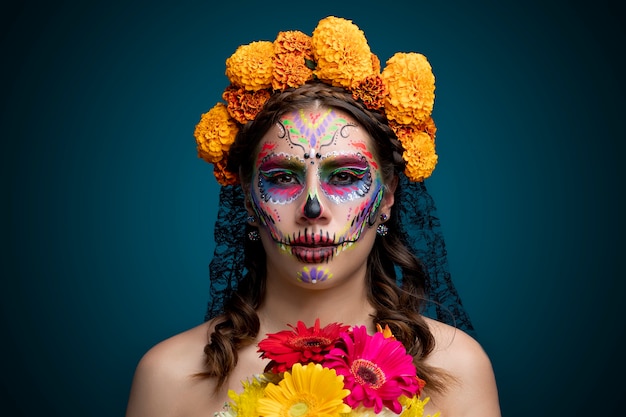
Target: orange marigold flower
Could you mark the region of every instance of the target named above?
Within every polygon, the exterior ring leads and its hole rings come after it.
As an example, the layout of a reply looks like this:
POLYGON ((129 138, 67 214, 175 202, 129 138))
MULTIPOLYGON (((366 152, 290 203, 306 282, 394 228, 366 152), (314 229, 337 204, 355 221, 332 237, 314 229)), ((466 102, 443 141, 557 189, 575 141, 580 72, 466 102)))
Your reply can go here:
POLYGON ((387 61, 381 75, 387 84, 389 91, 385 105, 386 114, 388 118, 402 124, 417 124, 427 119, 432 112, 434 104, 435 79, 430 65, 424 55, 416 53, 397 53, 387 61))
POLYGON ((436 136, 436 131, 437 129, 434 121, 432 117, 429 118, 420 123, 416 125, 402 125, 393 120, 389 120, 389 125, 396 134, 397 137, 402 140, 402 138, 410 137, 417 132, 424 132, 428 134, 430 138, 434 141, 436 136))
POLYGON ((360 100, 364 103, 366 107, 373 110, 377 110, 383 107, 385 99, 388 94, 388 90, 385 83, 382 79, 380 75, 370 75, 362 80, 354 82, 351 87, 352 95, 355 100, 360 100))
POLYGON ((388 124, 390 128, 394 131, 398 139, 402 140, 402 138, 413 135, 417 130, 415 125, 404 125, 400 124, 394 120, 388 120, 388 124))
POLYGON ((292 87, 296 88, 303 85, 309 80, 313 78, 313 71, 307 67, 304 56, 295 53, 291 54, 283 53, 285 54, 275 55, 274 62, 274 67, 272 83, 272 88, 276 90, 284 90, 287 88, 292 87))
POLYGON ((228 185, 233 185, 238 184, 239 180, 238 176, 226 170, 227 158, 224 154, 224 158, 214 164, 214 169, 213 173, 218 183, 223 186, 228 185))
POLYGON ((381 69, 380 60, 377 55, 376 55, 372 53, 371 56, 372 64, 372 68, 374 73, 379 74, 381 69))
POLYGON ((412 181, 422 181, 430 176, 434 169, 437 163, 438 157, 435 151, 435 143, 426 132, 421 132, 417 131, 412 135, 403 136, 399 138, 402 143, 404 150, 402 157, 406 161, 405 172, 406 176, 412 181))
POLYGON ((311 61, 313 57, 311 46, 311 38, 302 32, 298 31, 279 32, 274 44, 273 69, 272 89, 281 90, 291 87, 297 88, 313 78, 313 72, 307 65, 307 60, 311 61))
POLYGON ((272 42, 266 41, 258 41, 245 45, 239 46, 233 55, 226 60, 226 75, 232 83, 247 90, 255 91, 261 89, 270 88, 272 79, 272 59, 274 51, 274 46, 272 42))
POLYGON ((253 92, 231 85, 225 89, 222 97, 227 103, 227 108, 230 115, 233 118, 239 123, 244 124, 254 119, 270 97, 270 92, 266 89, 259 90, 253 92))
POLYGON ((306 59, 313 60, 313 55, 311 47, 311 37, 300 31, 287 31, 285 32, 279 32, 274 42, 274 54, 278 55, 281 54, 294 54, 302 56, 306 59))
POLYGON ((437 129, 434 121, 432 117, 429 117, 416 127, 419 130, 427 133, 434 142, 436 135, 436 131, 437 129))
POLYGON ((363 32, 351 20, 329 16, 319 22, 312 35, 312 45, 314 57, 317 64, 315 75, 324 82, 337 86, 348 88, 352 85, 353 81, 362 79, 374 73, 373 68, 372 54, 363 32))
POLYGON ((210 163, 215 163, 221 160, 232 144, 238 131, 238 127, 234 120, 230 118, 226 105, 222 103, 217 103, 213 108, 206 113, 202 114, 201 118, 195 129, 194 134, 197 145, 198 156, 210 163))

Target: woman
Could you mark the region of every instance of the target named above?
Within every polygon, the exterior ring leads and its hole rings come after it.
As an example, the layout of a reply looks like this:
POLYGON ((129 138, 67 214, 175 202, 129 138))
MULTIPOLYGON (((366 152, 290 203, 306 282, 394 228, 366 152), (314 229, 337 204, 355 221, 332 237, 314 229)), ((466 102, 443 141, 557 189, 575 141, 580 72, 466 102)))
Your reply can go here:
MULTIPOLYGON (((430 116, 434 99, 434 79, 426 59, 418 53, 391 58, 382 72, 361 31, 348 20, 331 17, 321 20, 311 38, 299 32, 281 32, 274 42, 257 42, 239 48, 227 61, 227 74, 232 84, 224 91, 225 104, 218 104, 203 116, 195 131, 200 156, 214 164, 216 177, 223 186, 221 207, 240 201, 245 210, 246 234, 232 234, 244 247, 243 270, 225 271, 217 265, 223 258, 214 259, 212 277, 225 285, 214 288, 214 302, 205 323, 157 344, 139 361, 126 416, 204 416, 219 412, 232 398, 227 391, 242 392, 242 382, 271 368, 270 355, 259 355, 259 343, 268 335, 277 335, 298 321, 317 329, 339 323, 374 335, 385 326, 403 346, 412 363, 415 381, 426 382, 420 392, 426 416, 440 412, 442 416, 500 416, 495 378, 488 357, 478 343, 464 331, 422 314, 438 292, 433 282, 436 267, 424 264, 411 252, 411 236, 405 231, 407 219, 421 217, 421 213, 408 213, 406 193, 417 199, 428 197, 422 182, 435 167, 434 124, 430 116)), ((383 385, 387 376, 371 362, 367 382, 371 389, 375 379, 383 385)), ((286 415, 316 415, 312 408, 291 408, 286 415)), ((463 315, 458 299, 449 311, 463 315)))

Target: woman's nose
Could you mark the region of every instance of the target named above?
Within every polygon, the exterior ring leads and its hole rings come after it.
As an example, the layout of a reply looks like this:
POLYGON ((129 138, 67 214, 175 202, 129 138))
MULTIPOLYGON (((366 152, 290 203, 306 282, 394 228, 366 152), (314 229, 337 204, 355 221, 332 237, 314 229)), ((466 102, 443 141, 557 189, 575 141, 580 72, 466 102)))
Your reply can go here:
POLYGON ((329 221, 329 213, 324 204, 316 194, 309 194, 304 202, 301 206, 298 215, 297 215, 299 223, 304 224, 315 222, 316 223, 325 223, 329 221))
POLYGON ((322 207, 317 196, 313 196, 309 195, 304 205, 303 210, 303 215, 308 219, 316 219, 320 217, 322 213, 322 207))
POLYGON ((301 222, 307 222, 314 221, 319 222, 324 220, 328 220, 327 218, 329 214, 325 204, 327 203, 320 198, 320 182, 316 169, 310 169, 307 174, 307 189, 305 202, 299 204, 301 204, 299 216, 301 222))

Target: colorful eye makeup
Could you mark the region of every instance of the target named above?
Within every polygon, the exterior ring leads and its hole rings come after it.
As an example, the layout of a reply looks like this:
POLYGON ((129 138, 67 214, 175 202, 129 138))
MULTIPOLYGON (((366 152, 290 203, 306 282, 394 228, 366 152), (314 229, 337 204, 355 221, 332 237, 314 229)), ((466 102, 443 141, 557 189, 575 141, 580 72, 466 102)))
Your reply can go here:
POLYGON ((305 166, 304 161, 294 156, 282 154, 276 155, 269 155, 262 161, 258 171, 258 184, 262 201, 280 204, 285 204, 290 202, 296 198, 303 192, 305 185, 305 166))
POLYGON ((323 159, 320 165, 320 186, 322 191, 328 198, 336 203, 340 203, 357 199, 365 196, 370 189, 372 184, 372 179, 370 167, 365 157, 359 154, 345 155, 341 155, 333 154, 323 159))

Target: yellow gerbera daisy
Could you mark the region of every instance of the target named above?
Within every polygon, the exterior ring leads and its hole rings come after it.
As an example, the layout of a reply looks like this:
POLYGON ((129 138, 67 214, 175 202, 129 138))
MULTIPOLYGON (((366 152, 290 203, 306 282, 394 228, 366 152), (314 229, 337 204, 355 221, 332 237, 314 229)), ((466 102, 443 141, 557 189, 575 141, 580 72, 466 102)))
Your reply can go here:
POLYGON ((318 364, 310 363, 304 366, 297 362, 289 372, 284 373, 284 379, 277 384, 268 384, 265 390, 265 397, 258 400, 257 412, 261 415, 268 417, 340 417, 342 413, 349 413, 351 408, 342 401, 350 392, 343 387, 343 377, 336 374, 335 370, 325 368, 318 364))

